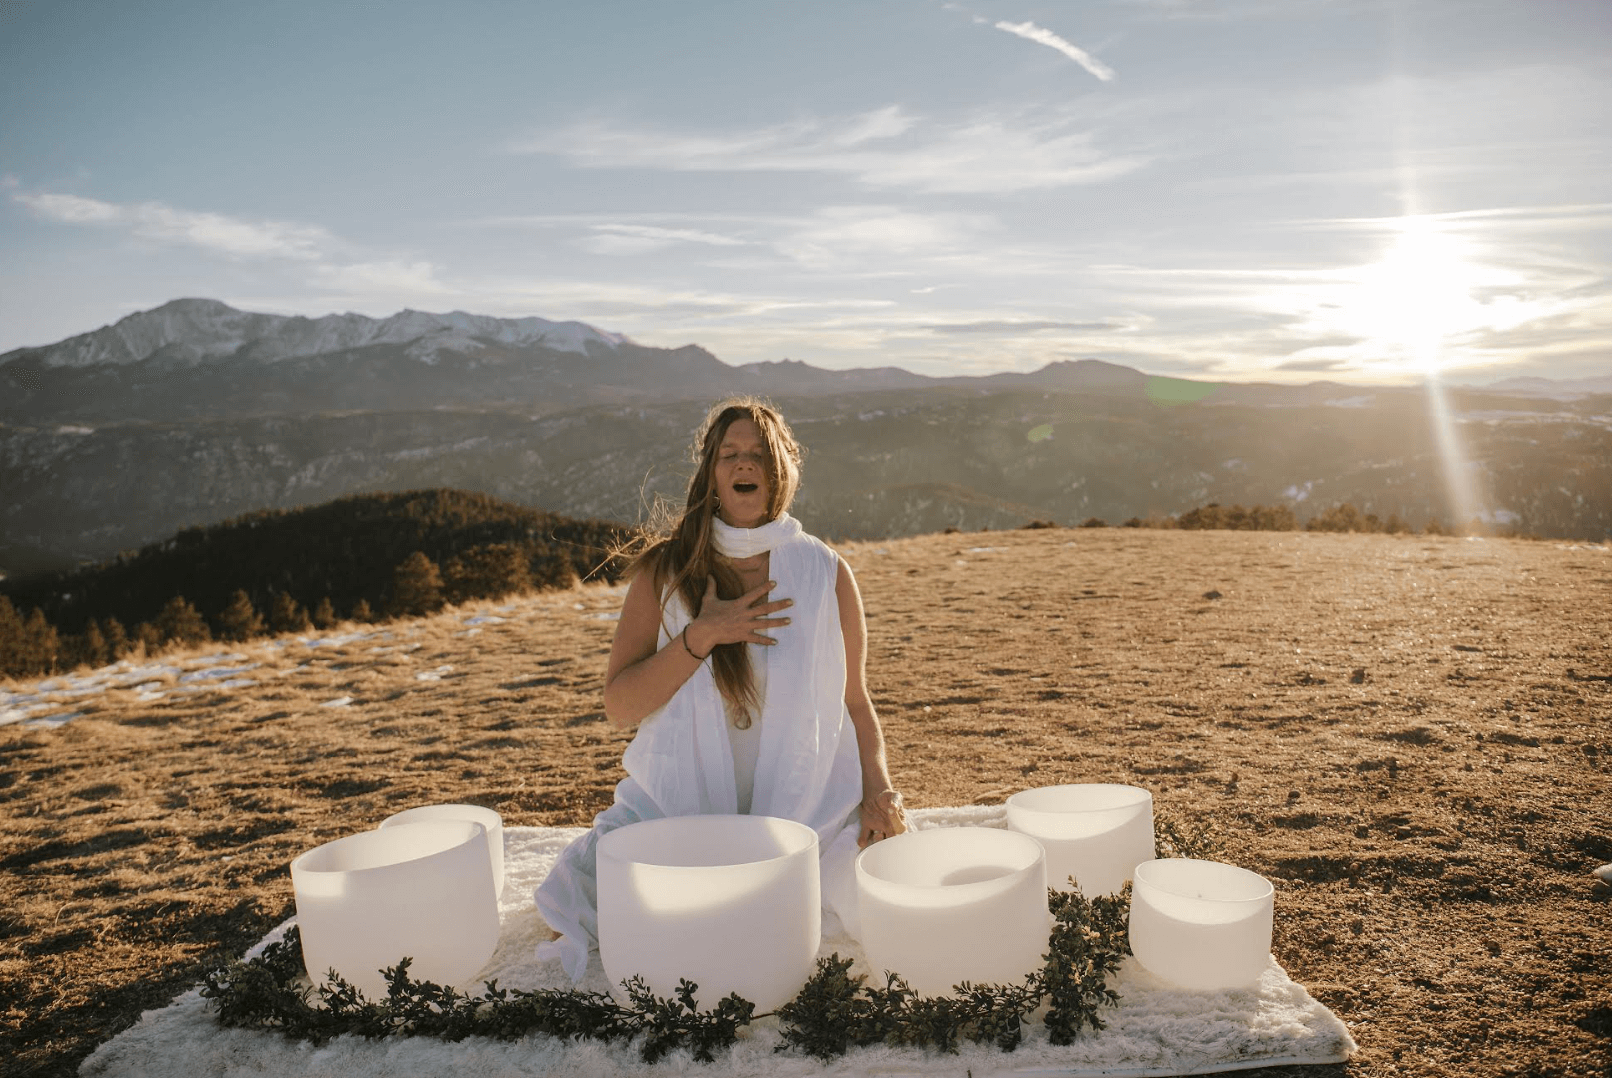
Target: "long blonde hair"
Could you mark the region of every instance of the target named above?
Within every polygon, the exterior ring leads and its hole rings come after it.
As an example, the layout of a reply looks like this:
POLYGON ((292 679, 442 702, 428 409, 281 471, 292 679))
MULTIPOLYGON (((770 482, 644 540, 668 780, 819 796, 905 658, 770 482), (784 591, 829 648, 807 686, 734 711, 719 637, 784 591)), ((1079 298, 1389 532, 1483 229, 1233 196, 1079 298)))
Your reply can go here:
MULTIPOLYGON (((737 572, 717 555, 712 538, 712 520, 718 508, 714 475, 719 449, 730 425, 741 419, 752 420, 767 448, 768 521, 786 512, 798 488, 803 450, 781 414, 767 402, 755 397, 733 397, 719 402, 710 409, 694 440, 690 458, 697 467, 690 479, 685 507, 675 520, 669 506, 664 506, 659 520, 653 520, 625 553, 632 557, 628 576, 649 569, 658 595, 668 598, 674 590, 681 597, 692 618, 699 615, 708 576, 715 578, 717 595, 726 601, 738 598, 745 590, 737 572)), ((761 707, 746 647, 741 642, 717 645, 710 656, 716 686, 730 706, 736 728, 748 729, 761 707)))

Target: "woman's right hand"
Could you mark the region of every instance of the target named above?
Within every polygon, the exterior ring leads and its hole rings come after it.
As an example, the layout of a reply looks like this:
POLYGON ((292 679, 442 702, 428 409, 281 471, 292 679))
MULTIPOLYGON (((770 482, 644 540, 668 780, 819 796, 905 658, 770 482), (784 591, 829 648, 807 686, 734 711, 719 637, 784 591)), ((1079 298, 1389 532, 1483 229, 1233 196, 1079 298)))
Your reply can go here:
POLYGON ((709 577, 698 616, 688 625, 685 638, 698 656, 708 656, 717 645, 732 643, 755 643, 771 645, 777 642, 764 632, 790 623, 789 617, 768 617, 793 605, 793 599, 763 601, 777 581, 769 581, 732 600, 718 598, 714 577, 709 577))

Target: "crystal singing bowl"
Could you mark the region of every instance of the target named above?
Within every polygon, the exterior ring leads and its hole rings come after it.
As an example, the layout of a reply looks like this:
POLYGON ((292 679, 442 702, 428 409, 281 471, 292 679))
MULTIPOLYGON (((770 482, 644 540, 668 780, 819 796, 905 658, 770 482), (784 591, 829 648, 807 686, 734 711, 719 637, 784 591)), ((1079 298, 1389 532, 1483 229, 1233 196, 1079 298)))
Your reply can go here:
POLYGON ((597 845, 598 923, 601 961, 613 992, 620 994, 620 982, 637 974, 656 995, 672 996, 681 978, 697 983, 699 1005, 709 1007, 735 992, 766 1013, 794 998, 813 971, 822 932, 817 834, 804 824, 779 818, 745 815, 696 815, 644 821, 607 832, 597 845))
POLYGON ((1031 789, 1012 795, 1007 802, 1008 828, 1035 837, 1045 848, 1049 883, 1056 889, 1067 890, 1072 875, 1087 898, 1117 893, 1132 876, 1136 865, 1155 857, 1151 793, 1144 789, 1121 784, 1069 784, 1031 789))
POLYGON ((442 804, 416 807, 399 812, 383 820, 378 827, 385 828, 402 823, 439 819, 458 819, 481 823, 487 831, 489 851, 496 895, 501 897, 504 889, 504 850, 502 818, 496 811, 479 806, 464 804, 442 804))
POLYGON ((876 975, 886 970, 899 974, 920 994, 932 996, 949 995, 958 982, 1013 984, 1044 965, 1050 929, 1045 860, 1041 844, 1028 836, 997 828, 957 827, 905 832, 871 845, 857 856, 856 867, 864 952, 876 975))
POLYGON ((321 984, 331 967, 372 999, 384 998, 387 989, 380 971, 409 956, 411 977, 447 985, 465 985, 489 960, 499 940, 499 920, 485 827, 467 820, 435 820, 391 826, 338 839, 306 852, 292 862, 291 872, 305 965, 314 984, 321 984))
POLYGON ((1244 987, 1253 984, 1268 965, 1273 923, 1274 888, 1267 879, 1250 871, 1222 863, 1192 859, 1155 859, 1136 866, 1128 932, 1134 957, 1150 972, 1182 988, 1211 990, 1244 987))

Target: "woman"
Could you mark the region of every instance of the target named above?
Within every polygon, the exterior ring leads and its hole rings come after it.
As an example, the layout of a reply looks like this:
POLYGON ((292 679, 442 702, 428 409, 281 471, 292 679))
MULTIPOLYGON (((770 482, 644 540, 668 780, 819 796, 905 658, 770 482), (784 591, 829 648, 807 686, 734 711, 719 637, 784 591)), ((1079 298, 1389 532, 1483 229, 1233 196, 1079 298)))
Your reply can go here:
POLYGON ((787 511, 799 482, 801 449, 780 414, 758 400, 726 400, 712 409, 696 440, 686 507, 667 535, 640 551, 629 571, 630 582, 609 658, 604 696, 606 715, 617 728, 638 728, 622 759, 628 776, 616 788, 614 806, 597 816, 592 829, 566 849, 534 896, 540 912, 559 938, 539 946, 539 957, 560 957, 573 981, 580 981, 597 938, 596 847, 601 834, 639 820, 704 813, 749 813, 795 819, 819 833, 826 933, 838 922, 854 935, 858 931, 852 861, 858 848, 907 830, 904 808, 889 778, 880 728, 865 681, 866 632, 860 596, 850 569, 831 549, 804 532, 787 511))

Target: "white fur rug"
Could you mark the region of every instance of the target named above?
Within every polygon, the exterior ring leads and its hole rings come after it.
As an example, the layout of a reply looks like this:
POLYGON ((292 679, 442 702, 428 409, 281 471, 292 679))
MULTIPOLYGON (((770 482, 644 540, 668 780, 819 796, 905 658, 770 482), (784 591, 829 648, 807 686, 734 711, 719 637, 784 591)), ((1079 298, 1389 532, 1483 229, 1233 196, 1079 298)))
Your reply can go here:
MULTIPOLYGON (((1034 1018, 1017 1052, 965 1044, 958 1055, 884 1047, 856 1049, 828 1065, 794 1052, 773 1053, 781 1041, 773 1018, 752 1024, 735 1047, 713 1064, 698 1063, 683 1049, 650 1066, 639 1061, 636 1046, 560 1041, 537 1034, 513 1043, 476 1038, 453 1044, 426 1038, 362 1039, 346 1035, 318 1048, 265 1033, 219 1028, 195 989, 163 1009, 147 1012, 137 1024, 100 1047, 81 1065, 81 1075, 114 1078, 289 1078, 386 1078, 462 1074, 485 1078, 526 1078, 540 1075, 735 1078, 739 1076, 932 1076, 1044 1075, 1125 1078, 1213 1073, 1273 1065, 1338 1063, 1347 1060, 1357 1047, 1340 1019, 1289 978, 1273 958, 1256 989, 1202 994, 1172 989, 1128 959, 1112 985, 1123 996, 1119 1007, 1102 1012, 1108 1028, 1066 1047, 1053 1047, 1034 1018)), ((570 987, 557 961, 537 962, 531 954, 547 933, 529 895, 579 828, 506 828, 506 878, 499 949, 471 990, 493 977, 506 988, 570 987)), ((1001 805, 913 811, 914 826, 1005 825, 1001 805)), ((857 945, 847 938, 824 939, 821 953, 857 958, 853 973, 870 973, 857 945)), ((607 983, 595 959, 582 988, 604 991, 607 983)), ((290 921, 261 942, 252 954, 284 932, 290 921)))

